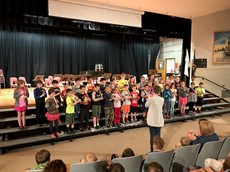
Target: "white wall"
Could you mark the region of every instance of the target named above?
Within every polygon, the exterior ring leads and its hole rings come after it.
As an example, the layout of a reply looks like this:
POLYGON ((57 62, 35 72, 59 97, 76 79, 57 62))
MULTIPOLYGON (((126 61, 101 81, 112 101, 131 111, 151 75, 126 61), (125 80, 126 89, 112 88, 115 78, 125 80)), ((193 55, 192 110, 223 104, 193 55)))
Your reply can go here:
MULTIPOLYGON (((163 38, 163 36, 160 40, 161 45, 160 49, 160 53, 159 58, 162 59, 166 60, 167 59, 173 58, 175 59, 175 63, 178 63, 178 67, 181 63, 182 51, 182 47, 183 41, 182 39, 170 38, 163 38)), ((175 73, 179 73, 179 68, 177 68, 176 70, 175 68, 175 73)))
MULTIPOLYGON (((227 10, 220 12, 193 19, 192 22, 192 47, 195 49, 196 53, 196 58, 207 58, 207 68, 202 69, 198 68, 196 71, 196 75, 202 76, 207 78, 222 85, 226 85, 226 87, 230 89, 230 64, 213 64, 212 61, 213 42, 214 40, 214 32, 221 31, 230 31, 230 24, 229 20, 230 16, 230 10, 227 10)), ((211 91, 219 95, 221 94, 221 90, 220 88, 206 82, 206 87, 211 91)))

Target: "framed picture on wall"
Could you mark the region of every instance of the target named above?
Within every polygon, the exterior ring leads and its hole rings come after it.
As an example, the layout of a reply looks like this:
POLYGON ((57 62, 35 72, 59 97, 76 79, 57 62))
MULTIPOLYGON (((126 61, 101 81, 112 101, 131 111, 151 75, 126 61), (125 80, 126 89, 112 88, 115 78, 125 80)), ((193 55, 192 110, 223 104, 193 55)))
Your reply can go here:
POLYGON ((158 60, 158 70, 164 70, 164 61, 162 60, 158 60))
POLYGON ((212 62, 218 64, 225 64, 230 63, 230 31, 226 31, 228 32, 214 32, 214 40, 213 53, 213 57, 212 62))

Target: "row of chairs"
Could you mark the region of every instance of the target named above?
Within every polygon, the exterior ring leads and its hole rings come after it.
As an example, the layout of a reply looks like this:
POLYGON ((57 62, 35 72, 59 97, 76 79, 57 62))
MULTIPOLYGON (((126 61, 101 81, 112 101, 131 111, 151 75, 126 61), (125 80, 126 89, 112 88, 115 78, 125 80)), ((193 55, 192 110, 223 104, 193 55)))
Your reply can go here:
MULTIPOLYGON (((224 140, 209 142, 206 142, 200 151, 200 144, 188 146, 181 147, 175 152, 172 150, 161 152, 153 152, 147 155, 144 161, 144 165, 142 167, 143 159, 143 155, 136 156, 124 158, 117 158, 112 160, 112 163, 118 163, 122 164, 127 172, 141 172, 139 171, 145 172, 145 165, 154 161, 162 165, 165 172, 170 172, 172 164, 176 162, 181 164, 187 168, 191 165, 195 165, 197 166, 204 167, 204 163, 205 159, 209 158, 218 159, 224 159, 227 157, 227 153, 230 152, 230 136, 224 140)), ((93 172, 104 172, 106 164, 106 161, 100 160, 102 161, 91 162, 93 163, 79 164, 81 163, 72 164, 70 168, 70 172, 86 172, 84 171, 93 172)))
POLYGON ((14 77, 10 77, 10 86, 11 88, 15 88, 17 85, 18 80, 23 80, 25 82, 25 86, 27 87, 31 87, 31 83, 27 83, 26 78, 24 77, 18 77, 20 78, 14 77))

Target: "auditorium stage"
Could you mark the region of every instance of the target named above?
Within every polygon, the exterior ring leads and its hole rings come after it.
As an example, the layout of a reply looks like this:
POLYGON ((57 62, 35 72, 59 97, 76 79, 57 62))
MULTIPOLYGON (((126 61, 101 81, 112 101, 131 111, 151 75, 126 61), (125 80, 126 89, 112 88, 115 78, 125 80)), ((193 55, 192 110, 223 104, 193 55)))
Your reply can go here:
MULTIPOLYGON (((0 93, 0 109, 9 109, 14 107, 14 105, 15 99, 13 98, 14 88, 1 88, 0 93)), ((29 96, 28 100, 28 104, 31 108, 31 106, 35 106, 35 102, 33 92, 34 88, 32 87, 30 88, 28 88, 30 96, 29 96)))

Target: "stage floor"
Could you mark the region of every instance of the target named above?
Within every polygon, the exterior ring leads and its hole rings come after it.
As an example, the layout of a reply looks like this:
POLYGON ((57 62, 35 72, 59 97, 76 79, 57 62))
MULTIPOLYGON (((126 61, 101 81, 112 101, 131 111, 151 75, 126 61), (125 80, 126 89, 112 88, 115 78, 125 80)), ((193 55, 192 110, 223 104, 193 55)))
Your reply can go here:
MULTIPOLYGON (((4 109, 13 108, 14 106, 15 99, 13 98, 14 88, 2 88, 0 91, 0 109, 4 109)), ((28 106, 35 106, 35 103, 33 91, 36 88, 34 87, 30 87, 32 88, 28 88, 30 96, 29 95, 28 102, 28 106)), ((44 88, 46 89, 45 86, 44 88)))

